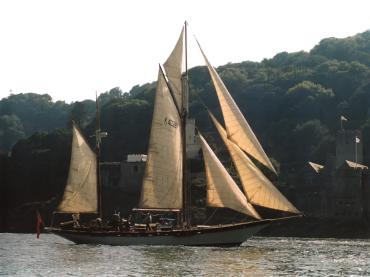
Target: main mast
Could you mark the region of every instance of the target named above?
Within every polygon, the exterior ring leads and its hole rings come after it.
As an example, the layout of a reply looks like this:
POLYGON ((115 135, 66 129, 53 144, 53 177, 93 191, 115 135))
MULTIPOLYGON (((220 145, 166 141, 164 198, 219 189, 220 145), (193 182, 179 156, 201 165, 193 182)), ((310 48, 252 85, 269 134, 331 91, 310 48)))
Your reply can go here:
POLYGON ((184 27, 185 49, 185 72, 182 78, 182 98, 181 117, 182 131, 183 165, 183 179, 182 177, 183 183, 183 204, 182 225, 184 229, 190 227, 190 189, 188 176, 186 148, 187 148, 186 137, 186 129, 188 113, 188 76, 187 53, 187 22, 185 21, 184 27))

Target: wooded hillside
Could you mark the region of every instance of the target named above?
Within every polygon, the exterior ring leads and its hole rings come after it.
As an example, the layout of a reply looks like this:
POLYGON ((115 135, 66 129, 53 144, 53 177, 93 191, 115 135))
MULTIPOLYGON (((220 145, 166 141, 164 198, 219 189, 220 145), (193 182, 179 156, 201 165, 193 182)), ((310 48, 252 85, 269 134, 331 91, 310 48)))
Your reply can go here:
MULTIPOLYGON (((260 62, 245 62, 221 66, 217 69, 233 97, 258 137, 266 152, 280 168, 282 177, 295 173, 309 160, 323 163, 328 153, 333 153, 335 133, 340 127, 340 115, 348 118, 344 128, 363 130, 364 163, 370 165, 370 31, 344 39, 328 38, 323 40, 309 52, 279 53, 271 59, 266 59, 260 62)), ((33 93, 24 93, 3 98, 0 102, 0 151, 3 155, 1 162, 1 195, 5 198, 2 202, 2 212, 9 207, 18 206, 25 202, 49 200, 62 191, 67 173, 70 142, 70 123, 72 119, 80 125, 87 138, 94 134, 95 122, 95 102, 90 100, 68 104, 61 101, 53 102, 50 96, 33 93), (5 157, 8 152, 12 153, 10 158, 5 157)), ((155 83, 135 86, 128 92, 123 92, 117 87, 100 95, 102 129, 110 134, 102 146, 102 159, 106 161, 121 161, 127 153, 146 153, 149 136, 155 89, 155 83)), ((215 132, 201 101, 221 120, 220 108, 206 67, 196 67, 189 70, 190 88, 190 117, 194 117, 201 132, 215 132)))

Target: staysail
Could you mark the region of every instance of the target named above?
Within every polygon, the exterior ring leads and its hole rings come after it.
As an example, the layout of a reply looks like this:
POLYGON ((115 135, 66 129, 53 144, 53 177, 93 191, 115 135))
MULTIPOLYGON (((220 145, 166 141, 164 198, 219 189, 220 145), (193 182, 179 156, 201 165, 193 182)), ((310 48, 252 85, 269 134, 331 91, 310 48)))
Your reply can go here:
POLYGON ((279 191, 271 182, 254 164, 251 160, 237 145, 227 138, 227 134, 226 131, 217 120, 212 113, 209 113, 213 122, 216 127, 226 146, 234 163, 240 178, 245 193, 248 200, 253 204, 273 209, 294 213, 300 213, 279 191))
POLYGON ((257 219, 261 219, 261 218, 250 203, 247 200, 232 178, 204 139, 203 136, 199 135, 201 142, 204 160, 207 183, 207 202, 209 206, 218 207, 226 207, 251 216, 257 219))
POLYGON ((76 126, 73 126, 72 151, 68 178, 62 201, 58 207, 56 212, 65 213, 97 213, 98 209, 97 184, 97 165, 96 156, 89 146, 76 126))
POLYGON ((181 120, 177 109, 168 87, 163 72, 159 70, 155 101, 148 152, 148 156, 139 205, 140 208, 151 209, 182 209, 182 157, 181 120))
POLYGON ((201 51, 207 66, 219 100, 225 123, 228 136, 228 138, 238 145, 243 150, 267 167, 276 174, 276 172, 271 162, 268 158, 259 142, 248 123, 239 109, 223 82, 214 68, 209 62, 202 49, 200 48, 201 51))
POLYGON ((184 45, 184 28, 183 28, 179 38, 174 49, 171 54, 163 65, 168 79, 168 81, 178 107, 182 107, 182 101, 183 103, 182 94, 182 78, 181 80, 182 73, 184 45))

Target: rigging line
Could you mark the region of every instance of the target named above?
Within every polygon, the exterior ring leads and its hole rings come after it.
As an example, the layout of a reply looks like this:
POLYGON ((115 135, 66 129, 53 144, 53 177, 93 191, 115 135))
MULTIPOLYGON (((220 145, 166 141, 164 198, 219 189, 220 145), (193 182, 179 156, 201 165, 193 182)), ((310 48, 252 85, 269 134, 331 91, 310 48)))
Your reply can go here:
POLYGON ((204 102, 200 96, 198 95, 196 95, 196 97, 199 102, 208 113, 209 115, 215 117, 214 115, 208 107, 204 102))
POLYGON ((196 94, 196 98, 203 107, 208 111, 209 111, 209 109, 202 99, 198 94, 196 94))
POLYGON ((170 93, 171 98, 175 105, 177 111, 180 118, 182 118, 182 114, 181 109, 178 104, 176 100, 172 89, 171 90, 171 86, 168 81, 163 70, 161 65, 159 63, 160 72, 161 72, 164 79, 167 87, 170 93))
POLYGON ((208 223, 212 218, 218 210, 217 207, 213 212, 210 217, 203 222, 203 225, 208 223))

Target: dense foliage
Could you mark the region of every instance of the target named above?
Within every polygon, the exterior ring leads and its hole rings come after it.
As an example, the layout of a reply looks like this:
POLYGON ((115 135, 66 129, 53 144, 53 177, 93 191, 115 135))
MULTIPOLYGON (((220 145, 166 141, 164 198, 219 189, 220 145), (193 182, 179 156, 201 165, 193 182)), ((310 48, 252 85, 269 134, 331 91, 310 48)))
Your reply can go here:
MULTIPOLYGON (((342 114, 349 119, 345 127, 351 129, 359 129, 363 131, 365 158, 365 165, 370 163, 370 30, 352 37, 343 39, 329 38, 323 40, 309 52, 280 53, 271 59, 266 59, 261 62, 243 62, 219 67, 218 71, 270 157, 279 164, 283 176, 296 171, 308 160, 323 163, 328 153, 333 152, 333 145, 335 134, 340 125, 339 119, 342 114)), ((20 189, 27 191, 31 196, 21 201, 46 200, 59 191, 66 175, 70 134, 68 128, 72 119, 79 124, 93 144, 95 124, 95 102, 90 100, 68 104, 60 101, 54 103, 50 96, 31 93, 8 96, 0 101, 0 152, 5 153, 9 152, 15 143, 8 167, 12 176, 7 182, 12 191, 20 189), (43 193, 47 189, 52 193, 43 193)), ((121 161, 127 153, 146 153, 154 99, 155 83, 134 86, 130 92, 124 93, 117 87, 100 95, 102 129, 110 134, 102 144, 102 159, 109 161, 121 161)), ((220 108, 206 67, 197 67, 190 70, 190 116, 195 118, 199 129, 204 132, 215 132, 202 102, 221 120, 220 108)))

